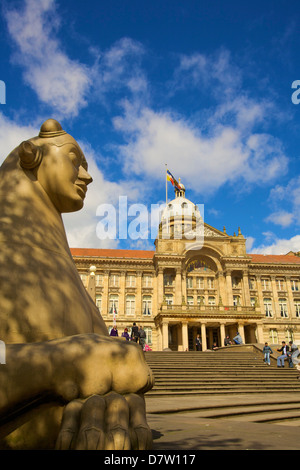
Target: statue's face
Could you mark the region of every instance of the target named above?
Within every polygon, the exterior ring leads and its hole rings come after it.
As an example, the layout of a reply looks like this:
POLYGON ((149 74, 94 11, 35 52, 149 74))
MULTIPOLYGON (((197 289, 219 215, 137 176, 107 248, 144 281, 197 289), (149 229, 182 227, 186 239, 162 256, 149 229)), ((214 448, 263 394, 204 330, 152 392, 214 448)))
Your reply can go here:
POLYGON ((56 208, 60 213, 77 211, 82 208, 87 189, 87 185, 93 181, 87 170, 87 164, 84 156, 78 144, 73 138, 69 138, 66 143, 60 146, 52 145, 48 144, 41 163, 37 171, 37 179, 46 192, 56 208))

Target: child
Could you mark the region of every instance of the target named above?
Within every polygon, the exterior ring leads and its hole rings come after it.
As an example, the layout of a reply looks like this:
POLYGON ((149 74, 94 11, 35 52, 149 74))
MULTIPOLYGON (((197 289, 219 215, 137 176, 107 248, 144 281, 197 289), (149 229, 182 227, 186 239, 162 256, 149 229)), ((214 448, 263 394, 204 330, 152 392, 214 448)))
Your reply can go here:
POLYGON ((263 347, 264 358, 264 362, 269 365, 270 365, 270 354, 273 354, 273 352, 269 345, 268 344, 266 341, 264 348, 263 347))

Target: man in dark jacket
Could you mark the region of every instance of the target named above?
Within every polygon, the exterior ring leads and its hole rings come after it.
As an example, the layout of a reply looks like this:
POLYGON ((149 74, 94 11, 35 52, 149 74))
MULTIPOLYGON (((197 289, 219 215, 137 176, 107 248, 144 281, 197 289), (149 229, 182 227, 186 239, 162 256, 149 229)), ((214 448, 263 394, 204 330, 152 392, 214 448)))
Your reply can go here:
POLYGON ((138 327, 137 327, 135 322, 134 321, 131 331, 131 340, 137 342, 138 342, 138 338, 139 336, 138 331, 138 327))
POLYGON ((277 361, 277 367, 284 367, 284 361, 287 357, 287 352, 289 351, 289 347, 290 346, 286 345, 285 341, 282 341, 282 347, 279 349, 277 349, 278 352, 282 352, 282 355, 278 356, 277 361))

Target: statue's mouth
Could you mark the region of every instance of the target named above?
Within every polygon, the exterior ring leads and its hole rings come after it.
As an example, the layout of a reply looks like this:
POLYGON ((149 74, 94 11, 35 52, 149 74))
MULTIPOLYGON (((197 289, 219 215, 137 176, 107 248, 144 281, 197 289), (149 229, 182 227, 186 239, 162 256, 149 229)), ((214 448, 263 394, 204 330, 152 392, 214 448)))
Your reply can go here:
POLYGON ((77 184, 75 184, 78 189, 79 189, 79 193, 81 194, 83 198, 85 198, 87 190, 87 188, 86 184, 82 183, 82 184, 75 183, 77 184))

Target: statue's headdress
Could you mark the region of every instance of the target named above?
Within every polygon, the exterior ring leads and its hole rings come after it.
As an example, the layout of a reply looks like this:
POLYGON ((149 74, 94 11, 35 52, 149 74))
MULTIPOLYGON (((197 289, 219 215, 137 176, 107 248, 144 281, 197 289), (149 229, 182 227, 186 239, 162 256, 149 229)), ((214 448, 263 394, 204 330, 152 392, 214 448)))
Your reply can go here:
MULTIPOLYGON (((19 152, 20 164, 22 168, 27 169, 34 169, 41 163, 43 156, 42 148, 39 146, 34 144, 32 141, 28 140, 21 143, 19 147, 19 152)), ((59 122, 53 119, 47 119, 42 125, 40 129, 39 136, 41 138, 51 138, 59 136, 66 134, 66 131, 63 130, 59 122)))

